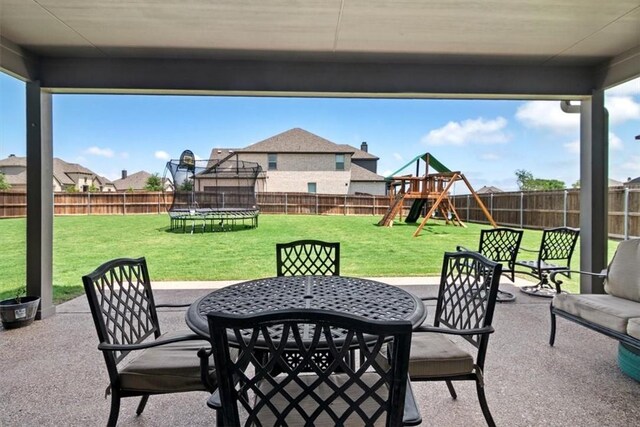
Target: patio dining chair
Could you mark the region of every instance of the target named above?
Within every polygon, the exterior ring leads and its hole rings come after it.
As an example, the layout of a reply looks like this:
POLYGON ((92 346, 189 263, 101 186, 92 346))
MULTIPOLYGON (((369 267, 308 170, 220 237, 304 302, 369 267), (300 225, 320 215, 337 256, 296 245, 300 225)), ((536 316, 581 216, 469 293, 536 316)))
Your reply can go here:
POLYGON ((320 275, 340 275, 340 243, 334 243, 317 240, 299 240, 286 243, 282 243, 276 244, 276 262, 277 276, 320 275))
MULTIPOLYGON (((453 253, 445 253, 444 258, 438 296, 434 298, 422 298, 426 301, 436 300, 435 316, 433 326, 422 325, 413 332, 408 372, 412 382, 421 381, 445 381, 453 400, 458 397, 453 385, 453 381, 475 381, 478 397, 484 418, 489 426, 495 425, 485 397, 484 364, 490 334, 494 332, 492 322, 502 265, 489 260, 476 252, 461 251, 453 253), (462 346, 466 340, 476 351, 470 352, 462 346), (458 343, 449 337, 458 337, 458 343)), ((389 357, 383 352, 380 357, 389 357)))
POLYGON ((194 391, 214 391, 216 387, 216 374, 212 364, 203 383, 197 351, 204 346, 208 346, 208 342, 190 332, 161 333, 156 307, 179 307, 184 305, 155 305, 145 258, 133 259, 116 259, 105 263, 92 272, 82 278, 99 341, 98 349, 102 351, 107 367, 110 383, 105 393, 111 394, 111 409, 107 425, 114 427, 117 423, 121 398, 136 396, 142 397, 135 414, 140 415, 143 411, 150 395, 194 391), (122 362, 127 356, 127 363, 122 362))
POLYGON ((533 260, 516 261, 516 266, 527 268, 523 271, 518 271, 532 276, 538 278, 538 283, 534 285, 521 287, 521 291, 534 296, 553 298, 556 294, 556 288, 549 283, 549 275, 555 271, 564 270, 561 274, 570 278, 570 266, 571 260, 579 235, 579 229, 564 227, 544 229, 539 250, 535 251, 530 249, 520 248, 523 251, 537 253, 537 259, 533 260))
MULTIPOLYGON (((217 312, 207 314, 215 363, 221 370, 229 374, 219 378, 219 388, 208 400, 208 406, 216 410, 218 426, 241 426, 239 406, 247 414, 243 425, 306 425, 385 425, 389 426, 418 425, 421 420, 407 375, 412 325, 407 321, 380 321, 327 310, 303 309, 289 309, 249 315, 241 315, 217 312), (310 372, 303 372, 301 364, 289 364, 284 354, 294 348, 312 368, 310 372), (392 343, 391 364, 380 365, 375 356, 386 343, 392 343), (363 363, 356 369, 352 369, 347 359, 349 349, 358 348, 363 355, 363 363), (333 363, 324 367, 313 362, 318 349, 326 350, 333 355, 333 363), (239 357, 235 360, 229 346, 239 347, 239 357), (286 368, 282 371, 274 374, 272 367, 279 364, 286 368), (255 357, 257 349, 268 357, 255 357)), ((202 372, 208 372, 208 352, 202 350, 202 372)))
MULTIPOLYGON (((487 258, 491 260, 502 264, 502 275, 508 277, 513 283, 515 278, 515 264, 523 235, 523 230, 519 230, 508 228, 481 229, 478 252, 487 258)), ((515 294, 498 289, 497 302, 510 302, 515 300, 515 294)), ((457 246, 458 251, 467 249, 460 246, 457 246)))

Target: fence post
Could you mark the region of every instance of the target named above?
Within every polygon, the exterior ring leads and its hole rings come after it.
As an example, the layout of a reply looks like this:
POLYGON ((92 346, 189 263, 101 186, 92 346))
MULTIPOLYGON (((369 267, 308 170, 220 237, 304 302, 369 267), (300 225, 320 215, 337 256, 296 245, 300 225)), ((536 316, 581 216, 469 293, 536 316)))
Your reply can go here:
POLYGON ((345 193, 344 200, 344 215, 348 214, 347 213, 347 196, 345 193))
POLYGON ((315 197, 316 205, 316 215, 320 214, 319 213, 319 203, 318 196, 317 192, 315 197))
POLYGON ((91 192, 87 192, 87 211, 88 213, 86 214, 90 215, 91 213, 91 192))
POLYGON ((225 206, 225 194, 226 193, 222 192, 222 207, 224 210, 225 206))
POLYGON ((376 211, 375 207, 376 203, 376 197, 374 194, 372 197, 372 215, 374 216, 376 215, 376 211))
POLYGON ((123 192, 123 215, 126 215, 126 192, 127 191, 123 192))
POLYGON ((288 193, 285 193, 285 214, 288 214, 288 193))
POLYGON ((629 238, 629 187, 625 187, 624 190, 624 240, 628 240, 629 238))
POLYGON ((490 214, 492 218, 493 216, 493 209, 494 193, 490 193, 490 214))
POLYGON ((469 222, 470 210, 470 195, 467 195, 466 200, 467 198, 466 213, 466 222, 469 222))
POLYGON ((160 212, 160 194, 158 193, 156 194, 157 202, 157 214, 160 214, 161 210, 160 212))
POLYGON ((563 210, 563 226, 566 227, 567 227, 567 211, 568 205, 568 190, 565 189, 564 191, 563 210))
POLYGON ((523 216, 524 214, 523 203, 524 205, 524 194, 521 190, 520 197, 520 226, 521 230, 523 228, 524 220, 523 216))

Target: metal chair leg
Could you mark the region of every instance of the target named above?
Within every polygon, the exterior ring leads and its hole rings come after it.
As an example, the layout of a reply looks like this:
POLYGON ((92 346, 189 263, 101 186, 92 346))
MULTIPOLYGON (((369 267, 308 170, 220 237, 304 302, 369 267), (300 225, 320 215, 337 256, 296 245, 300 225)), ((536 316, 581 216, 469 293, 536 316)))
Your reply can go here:
POLYGON ((454 400, 457 399, 457 394, 451 381, 447 380, 446 379, 446 384, 451 396, 454 400))
POLYGON ((550 316, 551 324, 550 337, 549 342, 550 346, 553 346, 555 341, 556 327, 556 316, 553 312, 552 310, 553 306, 551 305, 550 305, 550 316))
POLYGON ((138 407, 136 411, 136 415, 141 415, 144 410, 144 409, 149 398, 149 395, 143 395, 139 403, 138 407))
POLYGON ((478 397, 483 414, 486 422, 489 427, 495 427, 495 423, 489 410, 484 391, 484 388, 479 381, 476 381, 476 385, 478 397))
POLYGON ((116 427, 119 414, 120 404, 120 397, 117 391, 112 391, 111 398, 111 406, 109 418, 107 424, 108 427, 116 427))

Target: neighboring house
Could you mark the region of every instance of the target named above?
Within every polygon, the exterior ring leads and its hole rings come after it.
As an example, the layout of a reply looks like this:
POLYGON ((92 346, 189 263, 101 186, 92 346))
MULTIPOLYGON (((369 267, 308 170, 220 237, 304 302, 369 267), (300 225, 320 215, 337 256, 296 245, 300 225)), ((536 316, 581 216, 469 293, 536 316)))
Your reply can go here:
MULTIPOLYGON (((121 178, 113 181, 114 186, 118 192, 133 191, 144 191, 148 178, 152 176, 151 172, 141 171, 129 175, 127 170, 122 170, 121 178)), ((164 178, 163 183, 164 191, 173 191, 173 185, 170 180, 164 178)))
MULTIPOLYGON (((87 192, 94 188, 101 192, 106 192, 115 191, 115 186, 106 178, 98 175, 94 172, 78 164, 70 163, 58 158, 53 158, 53 192, 69 191, 69 189, 80 192, 87 192)), ((26 171, 26 157, 20 157, 11 155, 7 158, 0 160, 0 172, 4 173, 8 183, 12 186, 11 189, 17 191, 26 191, 27 174, 26 171)))
POLYGON ((254 194, 256 192, 264 191, 265 173, 259 164, 240 157, 238 149, 218 148, 214 148, 211 152, 210 157, 204 166, 196 165, 195 184, 195 190, 208 192, 213 191, 220 193, 254 194))
POLYGON ((477 190, 476 189, 476 194, 483 194, 500 193, 504 191, 494 186, 493 186, 484 186, 477 190))
MULTIPOLYGON (((377 175, 377 157, 368 153, 367 144, 363 143, 360 149, 344 144, 337 144, 300 128, 294 128, 236 151, 238 159, 258 163, 265 172, 257 185, 258 191, 275 192, 300 192, 334 194, 349 194, 364 193, 378 195, 386 195, 386 184, 383 176, 377 175)), ((215 148, 212 152, 212 156, 219 154, 215 148)))

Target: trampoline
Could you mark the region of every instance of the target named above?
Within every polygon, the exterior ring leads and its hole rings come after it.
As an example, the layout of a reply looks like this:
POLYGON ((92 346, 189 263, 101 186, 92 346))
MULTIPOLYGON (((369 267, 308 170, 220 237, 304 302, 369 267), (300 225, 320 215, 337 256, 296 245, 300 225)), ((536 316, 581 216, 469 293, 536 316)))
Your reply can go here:
POLYGON ((259 209, 256 202, 256 183, 262 172, 262 168, 258 163, 239 160, 237 153, 231 151, 219 152, 219 157, 206 160, 196 160, 191 150, 185 150, 179 158, 167 162, 165 174, 170 173, 174 184, 173 201, 168 213, 170 218, 170 230, 177 232, 231 231, 249 228, 256 228, 258 224, 259 209))

